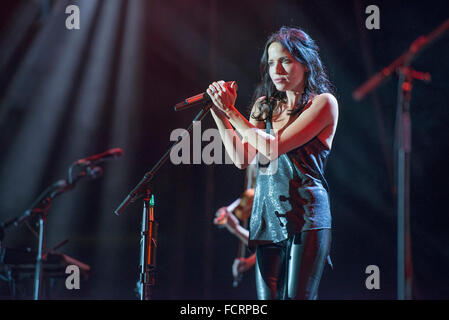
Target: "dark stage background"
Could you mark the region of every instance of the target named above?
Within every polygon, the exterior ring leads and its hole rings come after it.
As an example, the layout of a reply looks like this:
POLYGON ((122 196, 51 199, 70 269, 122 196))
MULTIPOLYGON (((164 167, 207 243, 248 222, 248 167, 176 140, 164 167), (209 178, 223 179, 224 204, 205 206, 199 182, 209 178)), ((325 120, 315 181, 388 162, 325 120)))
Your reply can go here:
MULTIPOLYGON (((212 1, 74 0, 38 1, 2 1, 0 27, 0 222, 20 215, 45 188, 57 180, 66 177, 70 164, 76 160, 115 147, 123 148, 125 156, 104 164, 104 175, 99 179, 80 182, 74 190, 54 200, 47 222, 46 243, 48 248, 69 237, 69 242, 58 250, 91 266, 89 279, 81 283, 81 289, 68 291, 60 279, 51 297, 63 299, 137 299, 134 290, 138 275, 140 228, 142 204, 138 201, 117 217, 113 210, 169 147, 171 130, 187 127, 198 110, 174 113, 173 105, 185 98, 201 92, 214 80, 237 80, 239 85, 237 108, 246 112, 259 77, 258 68, 262 49, 267 36, 283 25, 301 27, 316 40, 334 85, 340 108, 339 125, 326 171, 331 190, 333 225, 332 257, 335 269, 326 267, 319 291, 320 299, 396 299, 396 210, 393 141, 398 76, 392 76, 361 102, 353 101, 352 91, 404 52, 417 37, 431 32, 449 17, 448 1, 212 1), (365 29, 365 7, 374 3, 380 8, 380 30, 365 29), (81 14, 79 30, 67 30, 65 9, 68 4, 78 4, 81 14), (367 290, 365 268, 373 264, 380 267, 380 290, 367 290)), ((249 271, 238 289, 232 287, 231 267, 237 247, 237 239, 211 223, 216 210, 237 198, 243 190, 244 173, 231 165, 174 165, 168 162, 153 181, 156 218, 159 222, 158 272, 153 293, 154 299, 255 299, 254 270, 249 271)), ((414 82, 412 101, 411 225, 414 299, 449 299, 449 285, 448 180, 447 152, 449 145, 448 112, 449 84, 449 37, 447 33, 419 55, 412 65, 415 69, 432 73, 431 83, 414 82)), ((7 228, 3 245, 10 248, 36 248, 37 240, 26 226, 7 228)), ((202 124, 203 131, 214 126, 208 115, 202 124)))

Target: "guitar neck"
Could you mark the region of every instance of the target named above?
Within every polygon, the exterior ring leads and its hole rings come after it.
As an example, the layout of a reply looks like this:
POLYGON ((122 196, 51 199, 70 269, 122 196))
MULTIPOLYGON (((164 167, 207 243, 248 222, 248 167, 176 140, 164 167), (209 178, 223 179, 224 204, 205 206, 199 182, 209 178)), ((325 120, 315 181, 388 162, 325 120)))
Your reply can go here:
MULTIPOLYGON (((237 252, 237 257, 242 258, 244 258, 246 253, 246 249, 247 247, 244 243, 243 241, 239 241, 237 252)), ((242 222, 242 226, 246 229, 248 228, 248 220, 246 220, 242 222)))

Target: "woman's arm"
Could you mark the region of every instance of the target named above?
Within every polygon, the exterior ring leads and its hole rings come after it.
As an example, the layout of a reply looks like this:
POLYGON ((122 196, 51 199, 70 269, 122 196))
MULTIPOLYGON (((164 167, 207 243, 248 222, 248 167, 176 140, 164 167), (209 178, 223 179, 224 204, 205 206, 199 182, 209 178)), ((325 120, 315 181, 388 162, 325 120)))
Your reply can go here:
POLYGON ((338 116, 338 103, 333 95, 326 93, 316 96, 310 107, 300 114, 296 120, 290 125, 277 133, 269 134, 253 125, 239 113, 233 105, 226 99, 227 91, 223 84, 215 82, 214 86, 220 88, 221 95, 215 95, 213 100, 215 105, 221 109, 227 116, 231 125, 243 136, 243 140, 248 142, 254 148, 270 160, 274 160, 279 156, 306 143, 319 134, 323 129, 336 123, 338 116))
POLYGON ((221 110, 217 110, 214 106, 211 111, 212 115, 214 119, 218 129, 224 146, 226 151, 230 158, 236 166, 240 169, 244 169, 251 163, 255 156, 257 152, 250 144, 242 142, 242 141, 233 128, 227 119, 225 115, 222 114, 221 110))
MULTIPOLYGON (((239 137, 230 123, 226 114, 216 106, 213 106, 211 112, 216 124, 226 151, 233 163, 240 169, 245 169, 253 160, 257 152, 257 150, 250 144, 247 141, 243 140, 239 137)), ((231 85, 231 89, 228 89, 228 94, 227 98, 229 99, 228 103, 234 104, 236 97, 236 87, 231 85)), ((251 125, 261 129, 265 126, 264 122, 258 121, 251 119, 251 125)), ((209 88, 207 92, 214 101, 214 95, 209 88)), ((263 99, 259 99, 253 107, 253 111, 256 106, 263 99)))

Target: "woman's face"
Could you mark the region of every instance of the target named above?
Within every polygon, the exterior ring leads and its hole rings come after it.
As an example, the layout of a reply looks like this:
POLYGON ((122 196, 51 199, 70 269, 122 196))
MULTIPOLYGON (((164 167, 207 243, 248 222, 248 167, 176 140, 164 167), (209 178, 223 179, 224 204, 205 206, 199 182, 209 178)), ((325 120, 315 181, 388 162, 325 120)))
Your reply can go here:
POLYGON ((268 46, 268 62, 269 74, 275 86, 278 91, 293 91, 295 92, 302 91, 304 83, 305 74, 306 68, 291 55, 289 51, 284 48, 279 42, 274 42, 268 46))

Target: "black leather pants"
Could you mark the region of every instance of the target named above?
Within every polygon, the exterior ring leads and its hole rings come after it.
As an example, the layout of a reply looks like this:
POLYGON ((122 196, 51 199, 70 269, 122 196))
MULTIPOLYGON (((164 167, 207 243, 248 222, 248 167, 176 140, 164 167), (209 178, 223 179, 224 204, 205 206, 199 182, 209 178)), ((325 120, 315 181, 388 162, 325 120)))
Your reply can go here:
POLYGON ((331 264, 329 254, 331 239, 331 229, 320 229, 316 230, 304 231, 285 241, 284 242, 258 246, 256 250, 256 286, 258 299, 262 300, 279 299, 309 299, 313 300, 317 299, 319 284, 326 260, 331 264))

